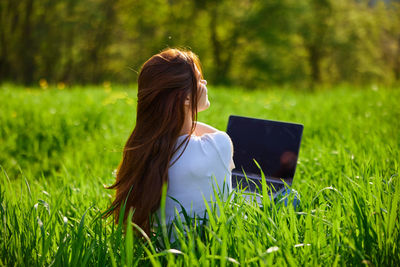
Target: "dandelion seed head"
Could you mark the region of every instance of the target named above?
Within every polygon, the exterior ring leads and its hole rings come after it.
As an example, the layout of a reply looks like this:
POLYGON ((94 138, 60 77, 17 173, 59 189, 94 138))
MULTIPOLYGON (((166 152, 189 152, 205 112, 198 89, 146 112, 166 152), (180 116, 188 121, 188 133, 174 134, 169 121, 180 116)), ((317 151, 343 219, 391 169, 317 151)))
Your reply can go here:
POLYGON ((275 252, 279 250, 279 247, 275 246, 268 248, 266 252, 269 253, 275 252))
POLYGON ((39 227, 43 227, 43 223, 39 217, 37 219, 38 225, 39 227))

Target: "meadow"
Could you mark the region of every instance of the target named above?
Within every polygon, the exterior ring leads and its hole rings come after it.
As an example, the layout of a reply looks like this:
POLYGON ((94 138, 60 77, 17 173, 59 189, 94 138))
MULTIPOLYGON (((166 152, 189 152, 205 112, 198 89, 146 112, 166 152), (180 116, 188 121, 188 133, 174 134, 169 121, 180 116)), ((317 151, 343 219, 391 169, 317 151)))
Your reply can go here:
MULTIPOLYGON (((263 207, 244 199, 243 192, 233 193, 233 201, 225 203, 217 198, 209 210, 209 221, 205 226, 188 218, 188 222, 178 222, 176 227, 179 237, 176 243, 170 244, 165 226, 160 225, 153 235, 140 238, 132 234, 135 225, 128 226, 126 235, 120 225, 113 223, 112 219, 101 219, 101 214, 108 206, 114 192, 103 187, 113 183, 115 170, 120 160, 123 146, 135 124, 136 90, 134 86, 116 86, 106 83, 102 86, 73 87, 61 90, 51 86, 44 90, 39 88, 25 88, 3 83, 0 87, 0 264, 6 266, 162 266, 168 264, 172 266, 297 265, 328 266, 357 265, 395 266, 400 264, 400 181, 399 177, 400 141, 400 90, 377 87, 353 88, 344 86, 332 89, 309 92, 278 88, 263 90, 245 91, 239 88, 209 87, 210 109, 199 114, 199 120, 225 131, 229 114, 303 123, 304 129, 298 165, 293 184, 300 200, 299 206, 284 205, 284 200, 272 202, 264 189, 263 207)), ((294 196, 289 196, 289 204, 294 196)))

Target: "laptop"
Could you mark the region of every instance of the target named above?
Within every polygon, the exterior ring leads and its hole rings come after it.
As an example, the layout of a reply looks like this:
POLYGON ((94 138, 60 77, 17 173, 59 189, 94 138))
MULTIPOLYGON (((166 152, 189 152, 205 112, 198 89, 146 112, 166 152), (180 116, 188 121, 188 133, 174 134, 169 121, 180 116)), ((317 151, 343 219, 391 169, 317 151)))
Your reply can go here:
POLYGON ((266 184, 271 188, 271 192, 274 197, 285 190, 285 186, 291 186, 294 178, 303 130, 302 124, 251 118, 231 115, 228 122, 227 133, 230 137, 233 143, 234 152, 233 157, 235 167, 232 171, 232 187, 238 189, 243 189, 249 192, 256 192, 257 186, 261 192, 262 182, 260 167, 265 175, 266 184))

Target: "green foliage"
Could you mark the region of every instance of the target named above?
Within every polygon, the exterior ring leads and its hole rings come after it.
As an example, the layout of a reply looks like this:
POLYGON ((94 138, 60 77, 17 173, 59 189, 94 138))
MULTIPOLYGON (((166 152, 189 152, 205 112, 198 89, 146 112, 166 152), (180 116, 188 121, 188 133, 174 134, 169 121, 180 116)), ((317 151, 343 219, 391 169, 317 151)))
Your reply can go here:
POLYGON ((294 195, 285 196, 276 202, 269 200, 265 182, 261 208, 243 192, 233 193, 231 202, 223 202, 219 194, 209 206, 209 218, 207 223, 185 216, 177 218, 175 230, 160 224, 154 229, 155 235, 139 237, 133 234, 138 228, 133 224, 123 225, 99 218, 111 201, 111 192, 103 188, 103 184, 111 184, 114 180, 112 170, 116 168, 121 157, 122 147, 134 124, 135 88, 111 87, 76 87, 71 90, 41 89, 22 90, 11 85, 2 85, 0 92, 0 166, 0 265, 108 266, 179 265, 191 266, 262 265, 360 265, 395 266, 400 263, 399 239, 400 235, 399 219, 400 209, 399 151, 400 140, 398 134, 400 111, 396 107, 400 96, 399 91, 374 87, 361 90, 343 88, 306 94, 292 90, 246 91, 234 88, 209 88, 211 108, 199 114, 199 119, 220 129, 225 129, 228 115, 235 114, 269 119, 300 122, 305 125, 299 161, 293 187, 299 193, 300 203, 295 209, 292 205, 284 206, 285 198, 292 204, 294 195), (170 242, 166 234, 177 234, 176 242, 170 242))
POLYGON ((296 1, 292 0, 274 1, 246 0, 198 0, 192 1, 176 0, 172 1, 120 0, 116 1, 98 0, 79 1, 75 0, 2 0, 0 5, 0 80, 36 84, 41 78, 53 83, 74 84, 112 82, 129 83, 136 79, 135 71, 152 55, 167 47, 183 47, 191 49, 200 56, 208 79, 215 84, 233 84, 250 88, 263 88, 267 85, 290 85, 294 87, 311 88, 322 84, 335 85, 345 83, 360 85, 372 83, 390 85, 398 83, 400 76, 400 7, 399 1, 317 0, 296 1))

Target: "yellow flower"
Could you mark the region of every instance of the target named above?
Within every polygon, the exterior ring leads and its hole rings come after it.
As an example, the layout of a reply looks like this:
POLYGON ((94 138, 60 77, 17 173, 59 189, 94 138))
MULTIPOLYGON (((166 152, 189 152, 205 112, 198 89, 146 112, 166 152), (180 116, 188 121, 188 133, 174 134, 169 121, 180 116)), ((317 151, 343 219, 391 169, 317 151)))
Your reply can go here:
POLYGON ((135 100, 133 98, 127 97, 126 100, 125 100, 128 105, 134 105, 135 104, 135 100))
POLYGON ((61 90, 65 89, 65 85, 66 86, 64 82, 59 82, 58 84, 57 82, 57 87, 60 91, 61 90))
POLYGON ((48 84, 46 79, 42 78, 39 80, 39 84, 42 89, 46 89, 48 88, 48 84))
POLYGON ((128 96, 127 92, 116 92, 111 94, 110 94, 107 98, 103 100, 102 104, 104 105, 115 104, 117 100, 123 99, 127 99, 128 97, 128 96))
POLYGON ((104 89, 106 92, 110 92, 112 88, 111 87, 111 83, 108 81, 104 81, 103 84, 104 89))

